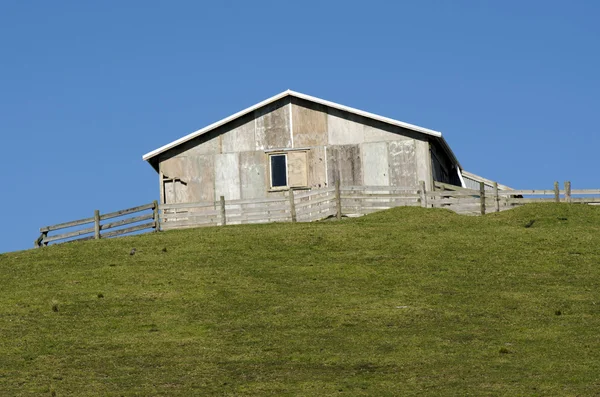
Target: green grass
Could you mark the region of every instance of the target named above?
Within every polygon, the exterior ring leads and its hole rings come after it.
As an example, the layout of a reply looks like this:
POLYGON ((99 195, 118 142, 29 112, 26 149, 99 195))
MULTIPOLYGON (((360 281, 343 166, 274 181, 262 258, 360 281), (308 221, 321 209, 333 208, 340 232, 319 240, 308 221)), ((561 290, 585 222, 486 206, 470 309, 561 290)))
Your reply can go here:
POLYGON ((0 395, 113 396, 181 396, 204 395, 242 396, 289 395, 312 396, 441 396, 577 396, 600 395, 600 208, 582 205, 550 204, 527 206, 507 212, 479 217, 459 216, 444 210, 399 208, 356 219, 322 223, 251 225, 183 230, 102 241, 74 243, 0 255, 0 395))

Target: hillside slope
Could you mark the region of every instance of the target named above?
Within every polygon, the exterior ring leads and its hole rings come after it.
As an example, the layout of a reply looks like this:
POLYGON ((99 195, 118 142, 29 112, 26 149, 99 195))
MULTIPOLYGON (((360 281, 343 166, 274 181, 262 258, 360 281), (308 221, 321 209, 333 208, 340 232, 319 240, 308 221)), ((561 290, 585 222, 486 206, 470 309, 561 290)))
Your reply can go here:
POLYGON ((356 219, 322 223, 252 225, 184 230, 116 239, 75 243, 0 255, 0 395, 112 396, 269 395, 337 396, 456 395, 600 395, 600 208, 580 205, 549 204, 528 206, 482 217, 465 217, 443 210, 399 208, 356 219))

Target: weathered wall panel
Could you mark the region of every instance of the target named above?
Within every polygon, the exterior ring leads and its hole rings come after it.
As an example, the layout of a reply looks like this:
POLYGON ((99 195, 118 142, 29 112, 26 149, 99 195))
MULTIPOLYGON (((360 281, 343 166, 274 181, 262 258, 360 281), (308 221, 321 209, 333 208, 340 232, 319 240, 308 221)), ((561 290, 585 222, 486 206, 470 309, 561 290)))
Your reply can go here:
POLYGON ((307 186, 308 182, 307 161, 307 153, 304 151, 292 151, 287 154, 288 183, 289 187, 303 187, 307 186))
POLYGON ((319 146, 327 145, 327 136, 328 126, 327 122, 328 118, 327 112, 325 107, 320 105, 311 104, 305 101, 299 102, 295 100, 292 104, 292 117, 293 139, 294 147, 299 148, 319 146))
POLYGON ((245 123, 222 134, 221 137, 221 151, 224 153, 232 153, 248 151, 254 151, 256 146, 255 129, 255 125, 256 123, 254 119, 250 119, 245 123))
POLYGON ((330 145, 336 145, 359 144, 364 142, 364 133, 365 125, 361 123, 361 118, 357 116, 334 109, 329 109, 328 117, 327 121, 328 125, 328 136, 330 145))
POLYGON ((418 182, 416 157, 414 140, 406 140, 404 141, 391 141, 387 143, 388 147, 389 162, 390 168, 390 185, 395 186, 408 187, 417 186, 418 182))
POLYGON ((214 155, 201 155, 203 156, 191 157, 192 163, 191 172, 186 173, 189 179, 188 186, 188 202, 210 201, 214 200, 215 194, 214 185, 215 181, 214 166, 214 155))
POLYGON ((256 138, 256 143, 255 150, 276 149, 291 148, 290 117, 290 106, 284 101, 279 101, 256 111, 255 110, 256 124, 256 128, 255 132, 256 138))
POLYGON ((166 178, 183 178, 187 170, 185 171, 187 164, 188 160, 187 156, 179 156, 177 157, 173 157, 164 161, 160 163, 160 170, 162 171, 166 178))
POLYGON ((333 184, 339 174, 341 184, 354 186, 358 185, 362 185, 362 172, 360 150, 358 145, 337 145, 327 147, 328 175, 329 184, 333 184))
POLYGON ((424 140, 415 140, 415 153, 417 169, 417 179, 420 184, 420 181, 425 181, 427 190, 433 190, 431 172, 432 166, 431 161, 431 157, 429 153, 429 145, 428 141, 424 140))
POLYGON ((365 143, 360 146, 362 158, 363 180, 364 185, 369 186, 388 186, 390 183, 388 159, 388 147, 386 142, 378 142, 374 143, 365 143))
POLYGON ((398 133, 403 130, 398 127, 393 129, 398 132, 394 132, 388 131, 392 128, 384 129, 382 129, 382 123, 377 123, 376 122, 377 126, 369 125, 365 125, 364 134, 364 142, 376 142, 385 141, 404 140, 408 140, 413 139, 409 136, 398 133))
POLYGON ((307 161, 308 167, 308 186, 315 188, 327 187, 326 160, 326 154, 324 146, 312 147, 308 152, 308 157, 307 161))
POLYGON ((215 200, 219 198, 222 195, 228 200, 240 199, 241 194, 240 183, 238 154, 233 153, 215 155, 215 163, 214 167, 215 177, 215 200))
MULTIPOLYGON (((180 156, 172 158, 162 162, 160 166, 162 171, 166 178, 179 178, 183 182, 183 186, 175 186, 178 202, 210 201, 214 199, 214 155, 199 155, 197 156, 180 156)), ((166 195, 167 199, 172 196, 166 195)), ((173 201, 167 201, 168 204, 173 201)))
POLYGON ((253 152, 243 152, 239 154, 240 158, 240 172, 241 194, 241 199, 246 199, 261 198, 265 197, 268 189, 267 182, 267 157, 265 153, 261 151, 255 151, 253 152))
POLYGON ((213 132, 203 135, 184 144, 180 147, 177 148, 180 154, 178 155, 189 156, 193 156, 207 154, 214 154, 221 153, 221 138, 217 132, 213 132))

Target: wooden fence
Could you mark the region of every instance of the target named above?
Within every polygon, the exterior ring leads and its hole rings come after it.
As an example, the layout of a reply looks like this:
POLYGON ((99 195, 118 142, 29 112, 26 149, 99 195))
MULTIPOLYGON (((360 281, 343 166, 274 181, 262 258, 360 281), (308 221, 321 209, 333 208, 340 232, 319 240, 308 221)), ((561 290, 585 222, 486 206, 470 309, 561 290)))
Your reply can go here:
POLYGON ((159 230, 158 221, 158 203, 155 201, 152 203, 105 214, 102 214, 96 209, 93 217, 73 221, 40 228, 41 235, 34 241, 34 247, 40 247, 53 243, 81 240, 97 239, 114 237, 150 229, 159 230), (63 231, 62 234, 49 235, 50 232, 55 232, 59 230, 63 231), (101 222, 107 220, 112 220, 106 224, 101 222), (130 216, 130 215, 144 213, 143 215, 130 216), (65 232, 65 228, 70 230, 65 232), (141 223, 149 220, 150 222, 141 223), (104 232, 109 229, 113 230, 104 232))
POLYGON ((424 194, 423 200, 423 207, 444 207, 452 210, 460 214, 481 215, 492 212, 497 212, 506 210, 529 203, 554 202, 578 203, 596 205, 600 204, 600 189, 584 189, 572 190, 570 181, 566 181, 564 185, 564 190, 559 190, 559 183, 555 181, 553 190, 500 190, 495 182, 492 190, 486 190, 482 182, 479 190, 467 189, 441 183, 435 182, 436 191, 424 194))
POLYGON ((220 201, 178 204, 163 204, 159 206, 159 219, 161 230, 166 230, 185 227, 214 226, 253 223, 288 222, 308 222, 329 217, 337 213, 336 199, 339 195, 339 188, 330 188, 307 191, 298 191, 290 190, 287 197, 264 198, 258 199, 227 200, 221 195, 220 201))
POLYGON ((213 226, 253 223, 286 222, 309 222, 331 217, 358 216, 399 206, 419 206, 427 208, 447 208, 460 214, 479 215, 507 210, 527 203, 544 202, 555 202, 600 204, 600 190, 571 190, 571 182, 565 182, 564 190, 560 190, 557 181, 552 190, 499 190, 496 183, 490 192, 482 182, 478 190, 435 182, 433 191, 427 191, 423 181, 419 187, 367 186, 341 186, 337 182, 334 187, 321 189, 289 191, 286 196, 272 198, 227 200, 222 195, 219 201, 160 205, 156 202, 103 215, 96 211, 94 217, 41 228, 41 235, 35 242, 36 248, 53 242, 112 237, 148 229, 166 230, 190 227, 213 226), (57 235, 49 236, 49 232, 90 224, 94 225, 57 235), (129 215, 143 211, 152 212, 107 223, 101 221, 129 215), (122 226, 143 222, 150 221, 125 228, 122 226), (104 234, 103 230, 118 228, 104 234))

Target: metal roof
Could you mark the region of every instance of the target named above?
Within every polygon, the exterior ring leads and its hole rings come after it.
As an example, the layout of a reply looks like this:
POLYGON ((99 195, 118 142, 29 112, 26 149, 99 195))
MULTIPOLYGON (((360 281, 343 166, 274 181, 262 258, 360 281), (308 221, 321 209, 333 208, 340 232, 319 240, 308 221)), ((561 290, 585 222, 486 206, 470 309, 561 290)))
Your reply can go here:
POLYGON ((221 126, 287 96, 295 97, 332 108, 351 113, 361 116, 421 133, 437 138, 454 161, 460 166, 459 162, 440 132, 400 121, 375 114, 353 108, 315 97, 290 90, 287 90, 283 92, 216 122, 165 145, 142 156, 144 161, 149 161, 156 156, 221 126))

